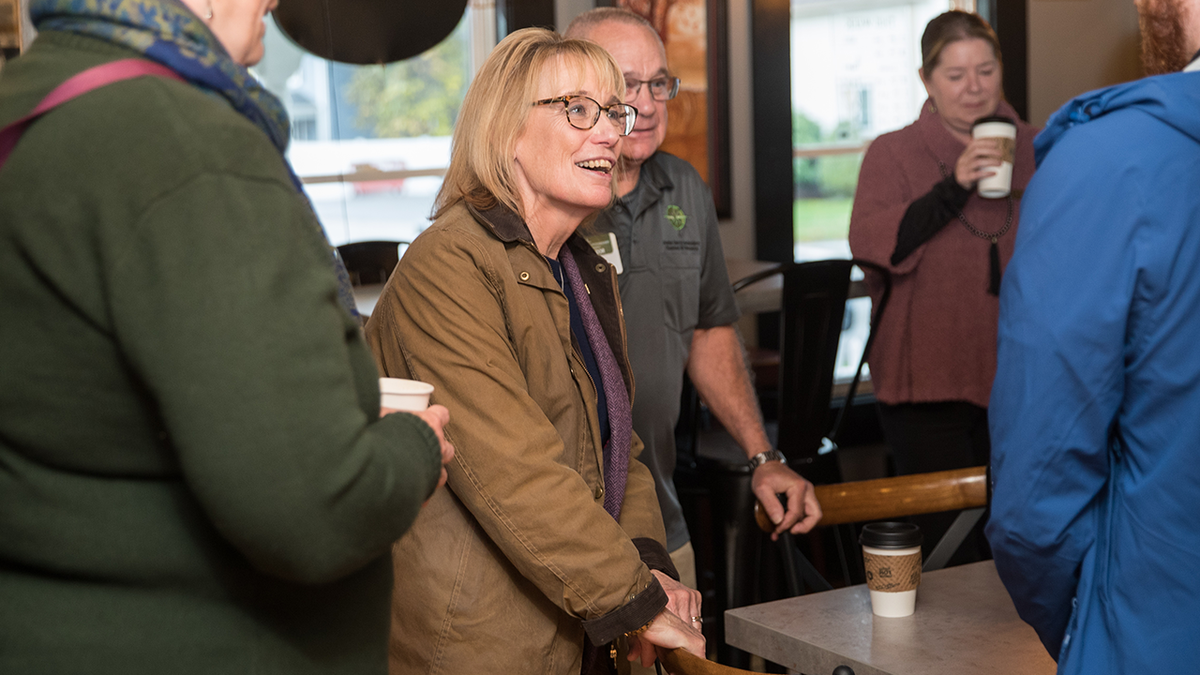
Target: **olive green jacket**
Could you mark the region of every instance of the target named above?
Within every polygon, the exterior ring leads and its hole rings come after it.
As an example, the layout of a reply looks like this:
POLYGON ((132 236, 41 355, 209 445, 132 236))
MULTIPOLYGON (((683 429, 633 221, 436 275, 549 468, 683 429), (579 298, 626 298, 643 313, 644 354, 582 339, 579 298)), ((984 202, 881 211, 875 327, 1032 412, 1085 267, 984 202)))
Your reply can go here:
MULTIPOLYGON (((578 674, 585 631, 596 645, 644 625, 666 605, 666 595, 647 567, 672 571, 665 548, 665 535, 650 473, 642 463, 632 460, 619 524, 603 508, 604 481, 595 388, 569 327, 569 305, 545 258, 538 252, 523 221, 503 207, 481 213, 459 203, 412 243, 392 276, 367 326, 368 340, 384 373, 433 383, 432 401, 450 408, 449 438, 457 452, 449 468, 449 490, 437 493, 407 536, 392 549, 396 573, 391 648, 391 673, 511 673, 578 674)), ((631 393, 632 387, 615 272, 577 234, 568 241, 631 393)), ((643 447, 635 437, 634 454, 643 447)))
MULTIPOLYGON (((281 157, 263 133, 219 99, 179 81, 147 76, 103 87, 50 112, 28 128, 0 176, 0 674, 383 674, 386 670, 391 543, 405 532, 436 483, 441 455, 433 430, 413 415, 379 416, 378 374, 355 321, 338 303, 328 249, 304 200, 293 187, 281 157)), ((43 31, 29 52, 7 64, 0 78, 0 126, 28 112, 56 84, 89 66, 138 54, 93 38, 43 31)))

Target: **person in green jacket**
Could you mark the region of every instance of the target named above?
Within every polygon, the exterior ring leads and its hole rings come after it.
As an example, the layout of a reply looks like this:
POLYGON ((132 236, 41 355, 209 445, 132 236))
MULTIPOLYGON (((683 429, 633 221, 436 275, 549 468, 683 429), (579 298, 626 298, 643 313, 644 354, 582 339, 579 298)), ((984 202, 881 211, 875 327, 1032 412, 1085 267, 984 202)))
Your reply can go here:
POLYGON ((376 369, 355 317, 343 303, 332 251, 282 154, 289 134, 283 108, 245 70, 262 56, 263 17, 275 0, 36 0, 31 7, 40 35, 28 53, 6 65, 0 80, 0 129, 27 114, 59 83, 94 66, 133 57, 163 64, 183 78, 139 77, 103 86, 53 109, 28 126, 0 171, 0 559, 0 674, 386 673, 392 567, 387 554, 433 492, 453 449, 442 438, 446 408, 381 416, 376 369))

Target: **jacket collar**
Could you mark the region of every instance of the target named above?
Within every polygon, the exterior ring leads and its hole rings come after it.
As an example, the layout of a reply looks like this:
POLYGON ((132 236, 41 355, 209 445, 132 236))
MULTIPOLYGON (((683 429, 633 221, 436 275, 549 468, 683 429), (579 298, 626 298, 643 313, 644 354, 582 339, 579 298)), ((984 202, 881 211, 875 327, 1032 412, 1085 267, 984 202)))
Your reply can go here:
POLYGON ((674 184, 666 172, 657 161, 661 153, 657 152, 642 164, 639 176, 639 185, 644 185, 647 189, 647 195, 652 195, 655 199, 665 191, 673 188, 674 184))
POLYGON ((489 229, 494 236, 506 243, 511 243, 519 241, 534 244, 532 235, 523 219, 515 212, 501 203, 488 209, 479 209, 467 203, 468 209, 475 219, 489 229))
POLYGON ((1200 91, 1196 72, 1180 72, 1153 76, 1085 93, 1066 103, 1049 118, 1044 129, 1037 137, 1034 144, 1036 161, 1039 166, 1052 148, 1070 129, 1107 115, 1128 109, 1135 109, 1176 130, 1200 144, 1200 117, 1194 112, 1200 108, 1200 91))
MULTIPOLYGON (((589 289, 593 289, 589 296, 608 340, 613 349, 628 390, 633 395, 633 378, 626 351, 626 340, 615 276, 608 263, 596 253, 583 237, 576 232, 572 234, 564 245, 569 247, 574 256, 582 278, 589 289)), ((500 205, 487 209, 481 209, 465 204, 472 216, 498 239, 506 243, 525 243, 537 251, 532 235, 523 219, 508 207, 500 205)), ((665 179, 665 174, 655 166, 655 171, 665 179)))
POLYGON ((634 393, 634 382, 630 364, 628 360, 625 329, 614 272, 610 264, 597 254, 586 239, 576 233, 571 236, 565 244, 573 255, 582 278, 589 291, 589 297, 620 369, 631 399, 634 393))

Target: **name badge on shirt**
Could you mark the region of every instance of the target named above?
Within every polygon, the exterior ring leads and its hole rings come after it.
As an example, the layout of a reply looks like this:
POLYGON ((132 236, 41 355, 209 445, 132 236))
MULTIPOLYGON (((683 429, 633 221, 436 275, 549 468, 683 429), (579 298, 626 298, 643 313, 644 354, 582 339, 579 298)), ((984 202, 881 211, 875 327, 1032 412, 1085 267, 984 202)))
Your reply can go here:
POLYGON ((617 274, 620 275, 623 271, 618 245, 615 234, 610 233, 598 233, 587 236, 586 239, 593 249, 599 255, 615 268, 617 274))

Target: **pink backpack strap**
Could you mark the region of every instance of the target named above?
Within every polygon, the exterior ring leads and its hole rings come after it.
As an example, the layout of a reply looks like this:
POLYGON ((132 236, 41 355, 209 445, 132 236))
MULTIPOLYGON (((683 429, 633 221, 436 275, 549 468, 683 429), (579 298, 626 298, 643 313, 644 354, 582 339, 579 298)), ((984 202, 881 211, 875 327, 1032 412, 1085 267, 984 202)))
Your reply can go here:
POLYGON ((19 139, 29 125, 44 113, 83 94, 112 83, 146 75, 159 76, 183 81, 182 77, 173 70, 158 63, 141 59, 133 58, 106 63, 83 71, 66 80, 49 93, 31 112, 0 130, 0 169, 4 165, 19 139))

